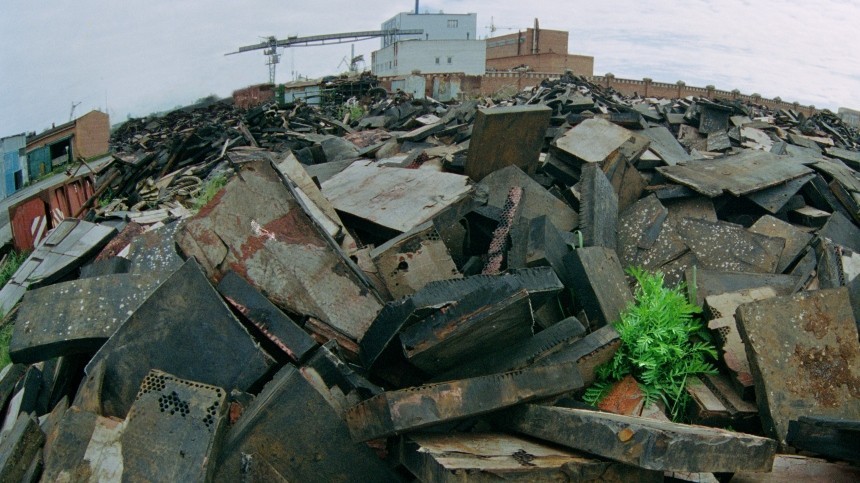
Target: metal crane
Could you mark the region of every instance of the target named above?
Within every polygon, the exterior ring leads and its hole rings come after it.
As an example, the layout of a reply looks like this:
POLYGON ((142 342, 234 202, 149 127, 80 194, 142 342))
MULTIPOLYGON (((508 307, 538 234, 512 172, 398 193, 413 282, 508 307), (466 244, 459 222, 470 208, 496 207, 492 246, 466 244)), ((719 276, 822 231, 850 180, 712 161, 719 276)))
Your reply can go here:
POLYGON ((516 27, 500 26, 495 25, 494 21, 494 17, 491 16, 491 20, 490 25, 484 27, 488 28, 490 32, 490 33, 491 38, 494 32, 498 30, 518 30, 516 27))
MULTIPOLYGON (((280 56, 276 50, 280 48, 336 44, 382 37, 389 37, 394 38, 404 35, 423 35, 423 29, 389 29, 385 30, 364 31, 317 35, 304 37, 292 36, 279 40, 272 36, 267 37, 264 41, 256 44, 241 47, 236 51, 224 55, 231 55, 256 50, 264 49, 264 53, 267 57, 266 63, 269 67, 269 82, 274 85, 276 65, 280 62, 280 56)), ((355 59, 353 55, 353 64, 355 59)))

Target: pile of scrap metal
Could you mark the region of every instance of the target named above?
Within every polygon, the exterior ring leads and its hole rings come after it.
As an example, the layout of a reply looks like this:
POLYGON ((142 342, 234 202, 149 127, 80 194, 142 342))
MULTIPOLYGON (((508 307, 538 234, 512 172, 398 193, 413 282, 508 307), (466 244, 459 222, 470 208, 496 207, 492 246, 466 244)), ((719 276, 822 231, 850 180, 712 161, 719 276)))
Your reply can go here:
POLYGON ((827 112, 811 116, 718 100, 628 98, 579 78, 565 76, 504 101, 479 100, 452 105, 395 96, 370 104, 360 118, 332 119, 305 105, 266 106, 242 113, 223 105, 130 124, 116 134, 117 160, 99 176, 96 198, 110 190, 115 200, 91 211, 86 220, 63 219, 0 292, 0 305, 12 314, 11 363, 0 374, 0 404, 5 412, 0 438, 0 480, 295 481, 459 481, 509 479, 533 481, 720 481, 801 480, 856 481, 860 476, 860 377, 860 189, 858 135, 827 112), (717 345, 719 372, 689 381, 685 423, 671 422, 660 405, 647 406, 635 379, 621 380, 598 408, 584 405, 581 395, 622 344, 614 325, 633 299, 633 282, 623 269, 633 266, 663 273, 667 285, 686 283, 717 345), (199 186, 218 174, 228 180, 199 210, 190 202, 199 186), (162 209, 164 217, 134 215, 162 209))

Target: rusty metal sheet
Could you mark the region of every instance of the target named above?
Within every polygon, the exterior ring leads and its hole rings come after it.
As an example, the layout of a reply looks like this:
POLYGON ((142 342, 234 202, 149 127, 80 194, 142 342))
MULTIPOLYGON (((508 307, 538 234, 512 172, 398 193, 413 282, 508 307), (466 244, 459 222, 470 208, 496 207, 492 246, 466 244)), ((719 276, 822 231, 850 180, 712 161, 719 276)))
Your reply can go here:
POLYGON ((280 174, 269 161, 256 161, 243 164, 240 177, 235 178, 205 207, 177 232, 177 241, 184 254, 197 258, 211 280, 217 283, 227 270, 233 270, 268 296, 270 300, 284 310, 317 318, 353 340, 360 340, 382 305, 359 269, 335 246, 335 242, 317 226, 285 184, 280 174))
POLYGON ((119 274, 77 280, 55 284, 27 292, 24 297, 17 315, 15 327, 9 346, 10 357, 16 362, 33 363, 61 356, 79 353, 95 352, 170 274, 162 272, 151 272, 137 275, 119 274))
POLYGON ((229 271, 221 280, 217 288, 222 295, 261 335, 289 357, 295 364, 304 360, 317 346, 313 339, 297 324, 267 299, 263 294, 234 272, 229 271))
POLYGON ((471 416, 476 416, 528 401, 560 394, 582 388, 583 382, 574 363, 570 362, 564 364, 533 367, 505 373, 415 387, 401 390, 384 392, 347 410, 346 418, 353 440, 357 442, 389 436, 471 416))
POLYGON ((283 481, 298 482, 307 481, 344 482, 354 481, 371 482, 391 482, 399 480, 383 461, 379 459, 370 447, 351 442, 346 424, 336 412, 295 367, 287 365, 276 374, 230 429, 225 439, 220 456, 215 481, 273 481, 269 480, 246 480, 247 474, 258 474, 269 468, 269 473, 280 475, 283 481))
POLYGON ((785 446, 789 422, 803 416, 822 416, 856 420, 860 419, 860 347, 847 287, 799 293, 791 296, 777 297, 741 305, 736 312, 738 328, 745 345, 755 384, 756 399, 765 433, 776 439, 785 446))
POLYGON ((217 460, 217 450, 226 426, 227 394, 224 389, 192 381, 181 379, 159 370, 152 370, 142 381, 137 397, 130 410, 120 438, 122 460, 122 477, 126 481, 206 481, 212 477, 217 460))
POLYGON ((386 287, 393 298, 398 299, 412 294, 424 287, 429 282, 462 277, 450 255, 448 249, 432 222, 426 222, 372 250, 370 255, 386 287))
POLYGON ((484 350, 498 350, 509 346, 522 339, 533 335, 533 317, 527 291, 521 287, 505 285, 483 287, 457 301, 449 307, 401 331, 400 338, 404 353, 411 363, 430 374, 438 374, 470 360, 477 353, 484 350))
POLYGON ((552 109, 544 105, 524 105, 478 110, 475 117, 465 168, 465 174, 475 181, 480 181, 488 174, 498 169, 513 165, 532 175, 538 163, 538 159, 549 123, 552 109))
POLYGON ((332 203, 336 210, 354 216, 371 223, 400 233, 405 232, 430 219, 446 208, 465 199, 473 189, 467 176, 424 170, 377 166, 371 162, 355 162, 322 185, 322 192, 332 203))
POLYGON ((696 191, 709 197, 716 197, 726 191, 736 196, 740 196, 757 191, 812 173, 811 169, 800 164, 767 152, 750 150, 742 153, 715 160, 699 161, 689 161, 681 165, 656 168, 659 172, 672 181, 689 187, 696 191))

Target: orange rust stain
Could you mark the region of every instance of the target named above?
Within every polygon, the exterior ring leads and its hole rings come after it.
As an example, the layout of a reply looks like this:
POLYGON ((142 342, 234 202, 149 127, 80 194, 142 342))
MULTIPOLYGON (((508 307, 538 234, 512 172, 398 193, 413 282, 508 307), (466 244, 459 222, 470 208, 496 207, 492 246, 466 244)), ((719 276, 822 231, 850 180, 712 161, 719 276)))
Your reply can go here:
POLYGON ((834 320, 825 307, 822 307, 820 298, 814 297, 810 300, 816 309, 807 314, 809 317, 803 327, 806 332, 811 332, 819 341, 827 335, 829 328, 833 326, 834 320))
POLYGON ((622 442, 626 442, 632 439, 634 435, 635 434, 633 430, 629 428, 626 428, 622 430, 617 434, 619 440, 622 442))
POLYGON ((797 367, 801 380, 807 384, 788 384, 788 389, 797 396, 806 397, 810 395, 823 407, 832 408, 840 406, 839 396, 842 392, 841 387, 845 386, 852 398, 860 399, 860 379, 852 373, 852 369, 855 365, 856 353, 849 349, 841 348, 837 350, 826 344, 823 349, 809 348, 797 343, 792 358, 792 366, 797 367))
POLYGON ((220 204, 220 201, 230 187, 228 186, 221 189, 207 204, 200 208, 197 214, 190 219, 195 220, 205 218, 214 210, 214 208, 220 204))

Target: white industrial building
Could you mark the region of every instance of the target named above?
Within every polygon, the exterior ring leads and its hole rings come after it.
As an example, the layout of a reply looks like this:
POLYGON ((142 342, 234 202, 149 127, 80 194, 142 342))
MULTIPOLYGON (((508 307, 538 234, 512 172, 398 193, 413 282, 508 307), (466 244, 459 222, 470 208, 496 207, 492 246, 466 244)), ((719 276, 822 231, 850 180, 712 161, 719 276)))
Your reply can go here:
POLYGON ((373 74, 382 77, 407 75, 416 70, 426 74, 441 73, 463 73, 469 75, 482 75, 486 69, 486 42, 476 38, 477 26, 477 14, 473 13, 466 14, 400 13, 383 23, 380 29, 423 29, 424 33, 420 35, 410 35, 397 38, 383 37, 380 50, 373 52, 371 68, 373 74))

